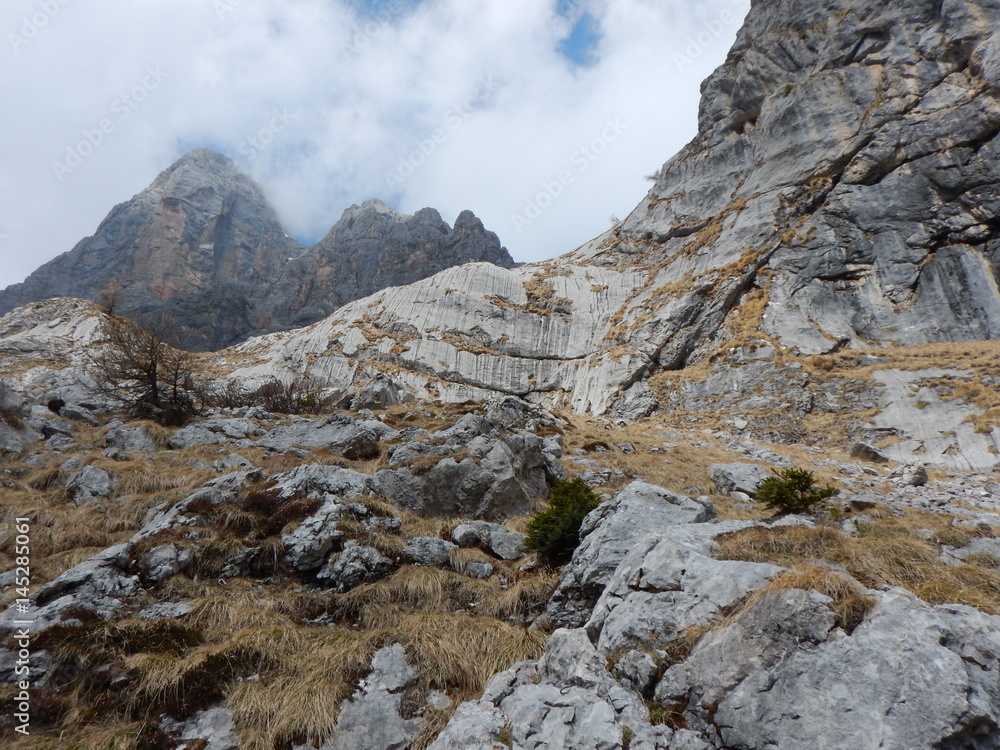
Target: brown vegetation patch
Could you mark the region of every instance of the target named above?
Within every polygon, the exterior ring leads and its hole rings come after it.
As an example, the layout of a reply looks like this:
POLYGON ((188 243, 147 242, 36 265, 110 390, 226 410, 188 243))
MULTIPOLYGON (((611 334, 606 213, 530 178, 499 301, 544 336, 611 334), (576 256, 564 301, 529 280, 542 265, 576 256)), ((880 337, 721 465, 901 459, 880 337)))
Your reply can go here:
POLYGON ((810 528, 796 527, 774 529, 754 528, 719 538, 722 559, 772 563, 808 574, 814 567, 832 564, 841 566, 860 583, 869 588, 892 586, 905 588, 932 604, 958 603, 976 607, 989 614, 1000 614, 1000 572, 973 564, 950 567, 940 563, 940 547, 914 535, 902 523, 889 519, 881 519, 873 525, 860 527, 865 530, 858 538, 847 538, 833 528, 825 527, 810 528))

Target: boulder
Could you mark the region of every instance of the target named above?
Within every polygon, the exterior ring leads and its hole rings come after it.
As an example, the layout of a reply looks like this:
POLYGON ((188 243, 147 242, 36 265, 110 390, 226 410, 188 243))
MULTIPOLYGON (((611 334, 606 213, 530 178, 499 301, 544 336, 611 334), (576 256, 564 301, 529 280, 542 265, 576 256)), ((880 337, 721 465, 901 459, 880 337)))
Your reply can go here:
POLYGON ((441 539, 428 537, 415 537, 408 542, 403 551, 404 555, 412 564, 431 567, 443 567, 449 565, 451 552, 459 548, 450 542, 441 539))
POLYGON ((338 530, 337 525, 345 515, 345 509, 334 495, 328 495, 323 504, 314 514, 304 520, 293 530, 281 536, 285 551, 285 562, 291 569, 301 572, 308 572, 318 569, 324 565, 330 552, 344 538, 344 533, 338 530))
POLYGON ((482 547, 500 559, 511 561, 520 559, 526 556, 525 535, 516 532, 512 532, 502 526, 482 521, 471 521, 459 525, 452 531, 452 541, 460 547, 482 547))
MULTIPOLYGON (((123 599, 141 592, 137 577, 123 573, 128 563, 129 549, 128 544, 119 544, 102 551, 38 588, 30 597, 33 607, 29 614, 33 624, 33 633, 41 632, 59 622, 60 615, 68 609, 81 608, 107 615, 123 606, 123 599)), ((17 629, 14 621, 25 620, 24 614, 12 606, 0 614, 0 634, 9 633, 17 629)))
POLYGON ((485 580, 491 577, 494 571, 494 567, 491 563, 475 562, 465 564, 463 572, 471 578, 479 580, 485 580))
POLYGON ((20 454, 31 444, 43 438, 42 433, 27 425, 15 427, 0 419, 0 454, 8 453, 15 454, 20 454))
POLYGON ((588 632, 603 654, 619 653, 630 650, 666 648, 691 628, 708 626, 719 620, 784 569, 768 564, 717 560, 712 557, 715 537, 750 527, 752 523, 736 521, 710 524, 693 524, 664 529, 655 536, 646 536, 635 545, 623 559, 609 580, 586 625, 588 632))
POLYGON ((493 750, 504 747, 537 750, 556 748, 563 750, 621 750, 626 739, 631 750, 666 750, 676 748, 710 750, 707 744, 690 744, 698 738, 693 732, 675 731, 665 726, 651 724, 648 712, 640 696, 624 687, 608 672, 606 658, 597 652, 583 630, 557 630, 550 638, 543 657, 537 662, 524 662, 494 677, 488 685, 481 699, 461 705, 448 725, 429 750, 493 750))
POLYGON ((94 426, 99 425, 99 421, 92 411, 86 407, 77 404, 67 403, 60 409, 59 414, 62 418, 85 423, 94 426))
POLYGON ((143 426, 128 427, 114 427, 108 431, 105 439, 107 448, 114 448, 129 453, 152 453, 160 449, 155 440, 143 426))
POLYGON ((77 505, 95 501, 98 498, 106 498, 111 496, 114 488, 114 483, 110 475, 104 470, 94 466, 88 466, 73 475, 66 481, 66 487, 73 495, 73 500, 77 505))
POLYGON ((363 584, 374 582, 392 573, 396 567, 392 560, 372 548, 362 546, 353 541, 349 541, 344 544, 343 550, 332 558, 316 575, 319 580, 326 582, 335 593, 344 593, 363 584))
POLYGON ((0 455, 7 453, 20 454, 28 445, 41 439, 43 435, 39 429, 26 423, 23 418, 24 404, 24 399, 8 387, 4 382, 0 380, 0 455))
POLYGON ((148 551, 138 560, 137 565, 145 581, 155 584, 174 576, 183 571, 192 560, 191 550, 177 547, 174 543, 158 546, 148 551))
POLYGON ((321 750, 405 750, 424 725, 419 719, 403 718, 402 693, 416 680, 416 674, 408 663, 403 646, 396 644, 382 649, 372 657, 371 671, 348 701, 342 704, 335 729, 331 737, 321 746, 321 750))
POLYGON ((720 495, 731 495, 735 492, 742 492, 751 496, 755 495, 758 486, 765 479, 772 475, 766 468, 755 464, 741 463, 732 463, 730 464, 716 464, 709 467, 708 474, 715 484, 720 495))
POLYGON ((390 429, 375 420, 357 421, 342 415, 336 415, 324 420, 299 422, 290 426, 280 427, 267 433, 265 437, 257 441, 256 445, 275 451, 285 452, 298 448, 321 448, 329 450, 351 460, 366 460, 379 456, 380 433, 390 429))
POLYGON ((0 380, 0 413, 20 413, 24 406, 24 400, 21 396, 10 389, 6 383, 0 380))
POLYGON ((171 437, 169 443, 170 447, 174 449, 181 449, 208 444, 236 443, 261 434, 263 430, 253 421, 246 419, 207 419, 191 423, 175 432, 171 437))
POLYGON ((177 747, 204 750, 240 750, 241 744, 230 710, 224 707, 216 707, 199 711, 183 722, 168 717, 163 719, 160 725, 161 730, 169 735, 178 743, 177 747))
POLYGON ((381 470, 374 477, 381 494, 394 499, 404 508, 419 515, 446 518, 460 517, 498 521, 532 512, 532 498, 546 496, 549 483, 565 476, 565 472, 548 450, 552 445, 529 433, 520 432, 498 438, 488 436, 499 428, 478 415, 466 415, 450 428, 429 435, 420 443, 409 443, 393 450, 389 463, 400 468, 381 470), (404 465, 415 460, 431 458, 431 467, 417 470, 404 465))
POLYGON ((337 466, 324 466, 316 464, 300 465, 293 470, 273 476, 274 488, 284 497, 290 497, 297 494, 311 496, 333 495, 344 500, 367 495, 378 494, 378 487, 374 477, 337 466))
POLYGON ((929 481, 929 477, 926 468, 922 465, 908 466, 902 471, 899 482, 903 487, 924 487, 929 481))
POLYGON ((867 443, 861 442, 855 442, 851 449, 850 457, 874 463, 886 463, 890 460, 883 453, 873 446, 867 443))
POLYGON ((258 468, 249 460, 237 454, 230 454, 224 459, 214 462, 213 467, 216 471, 223 472, 234 470, 246 471, 258 468))
POLYGON ((560 582, 549 603, 547 611, 555 623, 564 627, 581 627, 589 619, 593 608, 618 566, 629 552, 647 536, 655 537, 678 525, 707 522, 715 518, 715 510, 707 498, 694 499, 676 494, 642 481, 636 481, 624 489, 612 500, 601 505, 584 520, 580 532, 581 543, 563 572, 560 582))
POLYGON ((361 386, 350 400, 349 406, 352 411, 359 411, 363 409, 377 409, 382 410, 412 400, 412 396, 385 374, 381 373, 371 381, 361 386))
POLYGON ((682 719, 690 726, 717 736, 719 744, 729 747, 834 750, 911 750, 915 748, 984 748, 1000 746, 1000 619, 967 607, 952 605, 934 607, 899 589, 869 593, 877 604, 851 634, 838 628, 832 600, 817 593, 793 589, 772 593, 753 602, 729 624, 710 633, 698 643, 687 660, 668 669, 654 694, 661 704, 685 706, 682 719))

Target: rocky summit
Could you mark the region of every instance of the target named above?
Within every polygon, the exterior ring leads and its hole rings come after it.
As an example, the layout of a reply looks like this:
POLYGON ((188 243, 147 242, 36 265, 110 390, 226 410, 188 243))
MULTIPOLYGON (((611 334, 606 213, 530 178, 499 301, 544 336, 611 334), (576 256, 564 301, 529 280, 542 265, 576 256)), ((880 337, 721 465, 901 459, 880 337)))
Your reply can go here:
POLYGON ((725 63, 705 82, 697 138, 659 170, 647 199, 608 233, 556 260, 514 268, 498 241, 469 213, 449 227, 430 209, 405 218, 374 202, 350 209, 322 242, 309 250, 285 237, 250 182, 210 152, 195 152, 107 220, 97 235, 5 295, 10 312, 0 319, 0 655, 0 741, 13 748, 172 748, 226 750, 989 750, 1000 747, 1000 9, 995 0, 896 0, 864 7, 841 0, 758 0, 725 63), (148 364, 127 342, 149 340, 123 317, 83 299, 41 299, 26 290, 62 273, 96 290, 127 267, 131 279, 114 307, 175 303, 205 347, 265 331, 217 352, 183 353, 154 340, 157 367, 123 384, 107 363, 148 364), (30 701, 20 697, 21 624, 30 619, 30 701), (203 307, 225 278, 239 284, 232 309, 203 307), (30 703, 32 738, 21 737, 8 717, 30 703), (137 382, 155 391, 139 408, 119 392, 137 382), (31 587, 19 584, 23 539, 31 541, 31 587), (337 297, 341 283, 370 296, 337 297), (183 419, 164 419, 171 398, 183 419))
POLYGON ((512 267, 510 255, 470 211, 460 214, 453 229, 431 208, 410 217, 396 213, 376 200, 350 208, 322 241, 311 249, 286 235, 260 188, 225 157, 201 148, 190 153, 162 173, 149 188, 113 210, 93 235, 36 271, 24 282, 0 291, 0 314, 31 302, 60 297, 75 297, 97 301, 137 320, 169 330, 173 341, 193 351, 215 350, 259 333, 298 327, 315 322, 350 301, 387 287, 411 283, 457 264, 478 260, 512 267))

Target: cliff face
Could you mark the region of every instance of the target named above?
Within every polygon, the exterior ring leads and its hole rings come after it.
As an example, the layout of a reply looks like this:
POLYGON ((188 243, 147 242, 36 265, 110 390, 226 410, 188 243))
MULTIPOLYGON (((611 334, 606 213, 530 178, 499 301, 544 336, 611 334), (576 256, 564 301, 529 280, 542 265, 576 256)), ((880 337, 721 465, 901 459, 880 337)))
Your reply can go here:
MULTIPOLYGON (((673 389, 671 371, 739 367, 752 360, 759 371, 733 380, 751 391, 761 386, 775 394, 763 407, 798 420, 821 402, 835 412, 846 404, 804 385, 790 412, 775 358, 1000 337, 1000 161, 1000 7, 991 2, 892 2, 863 7, 841 0, 756 2, 726 62, 705 82, 698 137, 663 167, 649 195, 624 222, 596 240, 554 261, 510 270, 479 266, 452 269, 404 290, 388 290, 346 307, 313 328, 252 341, 232 353, 234 362, 252 354, 256 364, 233 370, 240 378, 306 371, 321 377, 364 381, 385 370, 419 395, 459 400, 499 391, 581 411, 635 413, 656 404, 646 381, 673 389)), ((985 455, 1000 445, 1000 432, 974 450, 985 455)), ((873 398, 846 405, 859 413, 880 399, 873 398)), ((960 447, 942 444, 942 456, 960 447)))
POLYGON ((809 355, 839 348, 996 338, 1000 333, 1000 295, 997 288, 1000 94, 1000 10, 993 2, 889 2, 864 7, 837 0, 815 3, 787 0, 756 4, 726 63, 704 84, 699 137, 664 168, 654 189, 616 234, 606 237, 586 256, 591 263, 629 263, 636 257, 684 287, 675 296, 694 305, 688 333, 668 319, 647 328, 650 342, 664 344, 656 359, 662 367, 681 366, 732 334, 719 320, 745 292, 760 300, 761 317, 746 322, 781 345, 809 355))
POLYGON ((327 316, 347 303, 386 288, 405 285, 452 267, 473 261, 481 261, 509 268, 514 264, 495 233, 487 231, 480 220, 470 211, 461 213, 452 229, 434 209, 423 209, 412 216, 399 215, 377 200, 349 208, 324 239, 304 254, 290 261, 273 287, 273 310, 283 329, 307 325, 327 316))
POLYGON ((348 210, 324 241, 310 249, 287 236, 260 189, 227 158, 206 150, 195 150, 160 175, 148 189, 113 210, 94 234, 70 251, 38 269, 25 281, 0 292, 0 315, 28 303, 54 297, 76 297, 97 300, 112 282, 122 284, 115 311, 146 322, 166 316, 179 344, 194 350, 219 349, 253 334, 310 324, 350 301, 390 285, 411 283, 457 263, 479 260, 514 265, 508 253, 471 213, 463 213, 452 230, 435 211, 425 209, 413 217, 399 215, 375 201, 348 210))
POLYGON ((258 187, 224 157, 203 149, 190 153, 160 175, 149 188, 113 210, 92 236, 81 241, 74 249, 39 268, 26 281, 0 292, 0 311, 5 312, 32 301, 61 296, 94 299, 114 280, 124 285, 116 310, 138 318, 151 318, 164 313, 179 330, 178 339, 196 349, 228 343, 256 327, 251 300, 262 297, 287 259, 302 253, 305 247, 286 236, 258 187))
MULTIPOLYGON (((839 0, 819 4, 789 0, 756 4, 726 63, 705 83, 698 138, 664 166, 651 193, 619 227, 558 261, 505 273, 470 268, 439 282, 453 290, 445 304, 414 318, 409 301, 376 296, 373 317, 382 329, 400 319, 415 327, 397 333, 408 352, 395 345, 371 354, 408 369, 431 369, 448 380, 521 394, 565 391, 576 408, 602 408, 612 393, 652 371, 678 369, 701 361, 721 347, 743 343, 751 335, 797 354, 817 354, 840 349, 991 338, 1000 335, 999 140, 1000 124, 1000 10, 991 2, 892 2, 864 8, 839 0), (445 341, 429 357, 448 366, 430 365, 421 355, 436 330, 463 329, 466 314, 481 320, 477 338, 491 364, 463 362, 461 342, 445 341), (563 343, 582 334, 590 345, 585 352, 563 343)), ((350 325, 353 309, 338 316, 350 325)))

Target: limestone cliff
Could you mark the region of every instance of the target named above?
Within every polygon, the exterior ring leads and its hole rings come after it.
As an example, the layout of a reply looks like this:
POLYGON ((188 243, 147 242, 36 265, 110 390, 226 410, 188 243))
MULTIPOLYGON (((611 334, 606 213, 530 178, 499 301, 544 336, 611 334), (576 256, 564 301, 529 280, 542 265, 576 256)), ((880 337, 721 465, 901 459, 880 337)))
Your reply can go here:
POLYGON ((624 395, 647 401, 644 378, 707 363, 924 344, 1000 337, 1000 194, 1000 10, 994 2, 922 0, 861 6, 843 0, 756 2, 727 60, 705 83, 698 136, 662 168, 648 196, 623 223, 575 252, 546 263, 510 270, 480 266, 449 270, 404 291, 388 290, 346 308, 311 329, 254 341, 232 352, 234 360, 255 359, 235 372, 241 377, 307 370, 319 375, 364 379, 386 369, 419 393, 457 399, 498 391, 585 411, 606 411, 624 395))

